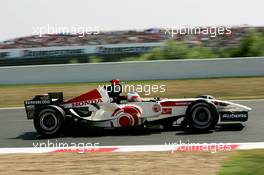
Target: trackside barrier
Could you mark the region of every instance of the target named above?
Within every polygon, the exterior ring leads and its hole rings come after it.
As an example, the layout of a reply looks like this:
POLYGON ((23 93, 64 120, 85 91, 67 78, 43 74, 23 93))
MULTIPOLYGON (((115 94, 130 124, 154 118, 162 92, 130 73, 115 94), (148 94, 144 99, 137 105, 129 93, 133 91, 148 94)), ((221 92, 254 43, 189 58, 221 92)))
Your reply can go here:
POLYGON ((253 58, 234 58, 204 59, 182 60, 147 61, 137 62, 125 62, 103 63, 89 63, 77 64, 55 65, 22 66, 0 67, 0 84, 24 84, 47 83, 85 82, 98 82, 107 81, 116 78, 124 80, 146 80, 169 79, 203 78, 218 77, 228 77, 251 76, 264 76, 264 57, 255 57, 253 58))

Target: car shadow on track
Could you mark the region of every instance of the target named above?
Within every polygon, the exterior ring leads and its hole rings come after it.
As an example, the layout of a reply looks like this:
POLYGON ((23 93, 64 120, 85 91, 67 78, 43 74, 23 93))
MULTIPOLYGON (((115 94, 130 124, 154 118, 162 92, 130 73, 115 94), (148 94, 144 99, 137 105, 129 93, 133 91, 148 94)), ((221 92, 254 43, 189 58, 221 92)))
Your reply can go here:
POLYGON ((13 139, 28 140, 36 140, 36 138, 40 135, 36 132, 27 132, 23 133, 16 137, 12 138, 9 139, 13 139))
POLYGON ((243 130, 244 126, 245 125, 239 124, 235 124, 231 125, 228 125, 216 126, 216 128, 212 130, 204 131, 200 131, 184 130, 180 132, 177 132, 176 135, 195 135, 206 134, 210 134, 214 132, 220 132, 235 131, 239 131, 243 130))
POLYGON ((239 131, 243 130, 245 126, 242 124, 235 124, 231 125, 224 125, 216 128, 215 131, 219 132, 228 131, 239 131))
POLYGON ((11 139, 30 140, 38 140, 47 139, 66 138, 80 138, 84 137, 88 138, 97 137, 116 136, 116 137, 121 136, 144 136, 157 133, 159 133, 162 131, 159 129, 142 129, 122 130, 98 129, 88 129, 84 130, 85 129, 81 130, 70 132, 65 133, 65 134, 54 137, 45 137, 40 135, 36 132, 27 132, 23 133, 18 136, 14 138, 9 138, 11 139))
POLYGON ((184 131, 178 132, 174 135, 197 135, 206 134, 210 134, 214 132, 210 130, 208 131, 201 131, 197 132, 199 131, 193 131, 188 130, 184 131))

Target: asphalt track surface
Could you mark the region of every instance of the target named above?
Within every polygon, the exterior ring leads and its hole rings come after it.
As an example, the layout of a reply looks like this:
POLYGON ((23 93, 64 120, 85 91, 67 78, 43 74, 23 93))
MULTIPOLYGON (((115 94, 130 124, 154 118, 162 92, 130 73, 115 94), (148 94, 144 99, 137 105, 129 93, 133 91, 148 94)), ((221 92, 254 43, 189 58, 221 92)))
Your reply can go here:
POLYGON ((165 131, 159 128, 142 130, 125 131, 107 130, 102 131, 92 130, 84 130, 61 137, 49 139, 40 137, 34 128, 32 119, 27 121, 24 109, 0 109, 0 148, 15 147, 32 147, 43 143, 42 146, 50 144, 50 146, 62 143, 66 143, 70 146, 77 146, 96 144, 102 146, 131 145, 161 145, 167 143, 198 143, 232 143, 255 142, 264 142, 264 100, 250 100, 248 101, 236 101, 236 102, 250 107, 253 109, 249 114, 249 119, 244 128, 227 127, 223 128, 217 128, 216 130, 204 133, 193 133, 182 131, 177 128, 165 131))

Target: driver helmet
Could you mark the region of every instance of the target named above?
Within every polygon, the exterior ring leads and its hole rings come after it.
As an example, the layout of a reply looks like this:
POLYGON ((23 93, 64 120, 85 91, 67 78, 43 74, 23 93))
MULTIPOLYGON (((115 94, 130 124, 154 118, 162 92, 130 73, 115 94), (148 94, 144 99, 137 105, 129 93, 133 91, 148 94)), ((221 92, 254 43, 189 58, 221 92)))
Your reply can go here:
POLYGON ((136 92, 129 92, 127 95, 127 100, 130 102, 137 102, 141 101, 140 95, 136 92))

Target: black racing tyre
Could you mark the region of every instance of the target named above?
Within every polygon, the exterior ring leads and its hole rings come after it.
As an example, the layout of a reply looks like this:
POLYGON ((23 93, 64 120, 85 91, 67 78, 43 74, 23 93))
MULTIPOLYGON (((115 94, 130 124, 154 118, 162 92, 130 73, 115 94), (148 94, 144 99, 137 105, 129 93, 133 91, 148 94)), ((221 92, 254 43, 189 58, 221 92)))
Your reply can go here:
POLYGON ((203 101, 199 101, 194 103, 187 109, 186 120, 190 128, 191 129, 200 131, 204 131, 214 129, 216 124, 217 124, 219 117, 219 115, 214 105, 209 103, 210 102, 203 101))
POLYGON ((34 119, 34 126, 38 133, 44 136, 49 136, 47 137, 56 136, 62 132, 65 126, 65 115, 61 108, 57 107, 56 108, 48 107, 46 108, 44 108, 39 111, 34 119))

